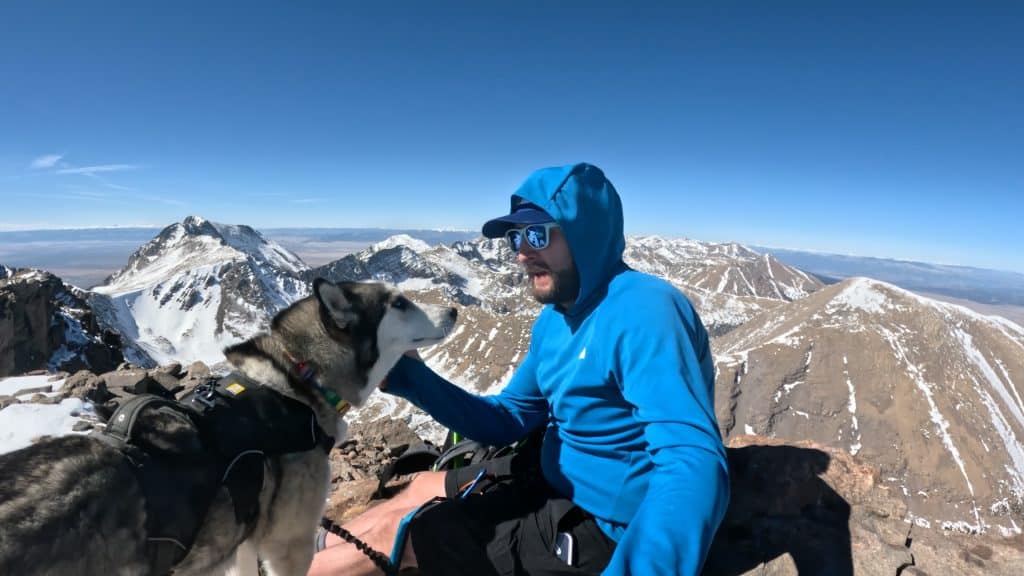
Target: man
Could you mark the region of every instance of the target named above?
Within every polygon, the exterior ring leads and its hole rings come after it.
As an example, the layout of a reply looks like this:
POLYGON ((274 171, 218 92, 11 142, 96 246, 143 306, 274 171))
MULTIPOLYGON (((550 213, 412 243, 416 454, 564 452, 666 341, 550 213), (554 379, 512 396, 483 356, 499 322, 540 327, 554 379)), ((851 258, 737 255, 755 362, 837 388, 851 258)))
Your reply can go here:
MULTIPOLYGON (((423 574, 698 574, 728 501, 727 463, 713 409, 713 364, 705 329, 688 300, 668 282, 630 269, 622 260, 624 245, 622 209, 617 192, 598 167, 580 164, 535 171, 512 197, 512 213, 485 223, 482 233, 489 238, 507 236, 525 271, 532 295, 545 306, 534 324, 528 353, 505 389, 497 396, 479 397, 450 384, 413 357, 404 357, 387 377, 386 391, 410 399, 440 422, 467 437, 492 445, 508 445, 535 430, 543 429, 538 464, 531 466, 525 455, 510 463, 493 463, 479 476, 476 469, 423 473, 402 494, 347 524, 345 528, 378 550, 389 552, 401 519, 434 496, 449 498, 422 511, 412 520, 401 566, 418 566, 423 574), (488 488, 482 495, 475 483, 482 479, 488 488)), ((340 542, 317 555, 311 573, 374 573, 374 566, 352 546, 340 542)))

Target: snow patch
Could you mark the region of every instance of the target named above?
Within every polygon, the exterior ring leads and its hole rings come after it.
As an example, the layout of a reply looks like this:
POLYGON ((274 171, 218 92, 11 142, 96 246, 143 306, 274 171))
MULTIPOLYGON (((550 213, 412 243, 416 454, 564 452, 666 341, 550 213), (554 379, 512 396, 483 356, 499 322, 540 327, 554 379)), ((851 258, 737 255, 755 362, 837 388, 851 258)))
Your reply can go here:
POLYGON ((59 405, 31 404, 27 403, 11 405, 0 411, 0 453, 10 452, 30 445, 36 439, 43 436, 61 436, 72 432, 72 427, 78 420, 77 414, 83 410, 84 405, 82 400, 76 398, 64 399, 59 405))
POLYGON ((862 310, 869 313, 877 314, 893 307, 888 297, 877 289, 876 282, 865 278, 855 278, 836 296, 832 300, 829 308, 838 307, 843 307, 862 310))
POLYGON ((406 247, 415 252, 425 252, 430 250, 431 246, 423 241, 405 234, 397 234, 373 245, 368 249, 375 252, 402 246, 406 247))

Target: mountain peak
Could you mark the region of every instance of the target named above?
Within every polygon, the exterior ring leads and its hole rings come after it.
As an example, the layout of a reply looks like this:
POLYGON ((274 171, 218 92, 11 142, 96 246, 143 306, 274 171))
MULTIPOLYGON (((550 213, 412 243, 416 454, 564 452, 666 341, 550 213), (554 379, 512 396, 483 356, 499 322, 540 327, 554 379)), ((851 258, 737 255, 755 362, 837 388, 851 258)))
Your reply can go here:
POLYGON ((393 248, 399 246, 403 246, 415 252, 420 253, 425 252, 431 249, 430 245, 423 241, 412 237, 406 234, 396 234, 382 241, 372 245, 368 251, 375 252, 393 248))
POLYGON ((279 310, 308 293, 307 281, 301 276, 309 269, 300 258, 248 226, 220 224, 197 216, 190 216, 168 227, 131 255, 127 265, 101 286, 94 288, 94 306, 102 308, 104 321, 122 333, 137 335, 134 345, 140 357, 145 355, 159 363, 181 358, 220 361, 222 348, 259 330, 279 310))
POLYGON ((259 232, 247 225, 231 225, 216 223, 192 214, 180 222, 164 228, 157 236, 133 253, 127 265, 115 274, 103 285, 94 290, 99 293, 116 294, 140 290, 164 280, 177 273, 202 267, 214 267, 231 262, 248 261, 296 276, 309 268, 300 258, 276 243, 263 237, 259 232))
POLYGON ((197 234, 209 233, 213 228, 210 222, 200 216, 190 215, 185 218, 180 224, 188 233, 197 234))
POLYGON ((895 286, 867 278, 861 277, 855 277, 843 281, 839 285, 841 289, 831 301, 831 305, 861 310, 871 313, 882 313, 889 309, 896 308, 895 304, 890 296, 892 290, 901 290, 895 286))

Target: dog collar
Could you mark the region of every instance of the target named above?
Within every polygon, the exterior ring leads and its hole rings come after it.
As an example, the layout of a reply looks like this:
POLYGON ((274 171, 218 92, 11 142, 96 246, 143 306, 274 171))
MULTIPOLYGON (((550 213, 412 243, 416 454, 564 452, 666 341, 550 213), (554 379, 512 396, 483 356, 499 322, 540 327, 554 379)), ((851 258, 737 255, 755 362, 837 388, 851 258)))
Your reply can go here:
MULTIPOLYGON (((337 412, 341 416, 345 415, 351 407, 350 403, 344 400, 333 391, 322 386, 313 377, 308 380, 311 384, 337 412)), ((297 365, 301 368, 306 366, 304 362, 297 365)))
POLYGON ((334 391, 324 387, 316 380, 314 371, 308 363, 304 361, 297 361, 285 350, 285 354, 292 363, 301 380, 308 383, 335 409, 339 416, 343 416, 348 412, 351 407, 350 403, 344 400, 334 391))

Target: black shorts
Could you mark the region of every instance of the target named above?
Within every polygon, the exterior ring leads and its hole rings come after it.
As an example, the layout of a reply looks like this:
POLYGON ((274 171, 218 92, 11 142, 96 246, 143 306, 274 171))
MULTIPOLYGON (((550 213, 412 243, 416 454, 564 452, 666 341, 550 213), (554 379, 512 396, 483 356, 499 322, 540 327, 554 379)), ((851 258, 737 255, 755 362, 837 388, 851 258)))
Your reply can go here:
POLYGON ((447 499, 425 508, 410 525, 411 541, 423 575, 462 574, 469 576, 500 575, 565 575, 598 574, 607 566, 616 544, 602 532, 592 517, 570 501, 555 494, 543 479, 535 463, 520 455, 505 457, 448 472, 446 479, 447 499), (571 550, 571 566, 556 555, 556 540, 564 556, 571 550), (475 484, 482 467, 485 472, 475 484), (462 496, 472 484, 469 495, 462 496))

